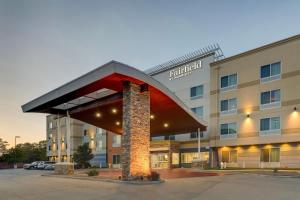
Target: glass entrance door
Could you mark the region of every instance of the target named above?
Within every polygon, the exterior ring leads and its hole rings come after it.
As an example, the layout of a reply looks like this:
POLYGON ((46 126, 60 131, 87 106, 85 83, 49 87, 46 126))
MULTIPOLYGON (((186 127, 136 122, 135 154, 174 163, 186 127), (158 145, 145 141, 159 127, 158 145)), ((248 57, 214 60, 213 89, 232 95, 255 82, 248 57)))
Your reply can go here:
POLYGON ((151 168, 154 169, 165 169, 169 167, 168 164, 169 160, 168 153, 154 153, 156 154, 151 154, 151 168))

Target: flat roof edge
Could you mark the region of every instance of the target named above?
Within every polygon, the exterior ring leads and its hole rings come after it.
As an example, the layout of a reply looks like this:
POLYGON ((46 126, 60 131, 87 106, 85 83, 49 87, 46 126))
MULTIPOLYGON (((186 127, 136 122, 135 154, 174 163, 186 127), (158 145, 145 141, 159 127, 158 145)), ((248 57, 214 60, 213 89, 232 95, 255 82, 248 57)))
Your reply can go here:
POLYGON ((284 44, 288 42, 300 39, 300 34, 298 34, 284 39, 267 44, 264 45, 247 51, 234 55, 218 61, 216 61, 210 64, 211 67, 224 63, 231 61, 238 58, 252 54, 263 50, 284 44))

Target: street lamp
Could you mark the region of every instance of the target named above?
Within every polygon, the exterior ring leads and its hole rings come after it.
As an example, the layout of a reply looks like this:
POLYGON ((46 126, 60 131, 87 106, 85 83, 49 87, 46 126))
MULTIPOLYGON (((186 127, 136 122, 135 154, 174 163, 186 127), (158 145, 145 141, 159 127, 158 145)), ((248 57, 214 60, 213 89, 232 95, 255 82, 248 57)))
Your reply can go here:
POLYGON ((16 153, 16 148, 17 138, 20 138, 20 136, 15 136, 15 162, 14 166, 15 170, 17 167, 16 156, 17 158, 16 153))

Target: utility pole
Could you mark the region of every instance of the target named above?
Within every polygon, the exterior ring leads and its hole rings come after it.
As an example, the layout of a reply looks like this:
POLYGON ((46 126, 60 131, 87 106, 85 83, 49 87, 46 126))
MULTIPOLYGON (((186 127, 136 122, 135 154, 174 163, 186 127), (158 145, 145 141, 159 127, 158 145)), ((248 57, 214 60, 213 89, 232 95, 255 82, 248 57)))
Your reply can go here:
POLYGON ((16 150, 17 138, 20 138, 20 136, 15 136, 15 161, 14 168, 17 169, 17 163, 16 159, 17 161, 17 157, 16 152, 17 154, 16 150))

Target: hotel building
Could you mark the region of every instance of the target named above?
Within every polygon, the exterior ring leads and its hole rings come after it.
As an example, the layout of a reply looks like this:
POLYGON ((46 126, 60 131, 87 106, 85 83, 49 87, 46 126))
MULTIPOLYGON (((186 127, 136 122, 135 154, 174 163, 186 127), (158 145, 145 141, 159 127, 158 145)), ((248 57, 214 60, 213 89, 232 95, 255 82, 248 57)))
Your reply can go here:
POLYGON ((214 166, 221 162, 226 162, 228 167, 265 168, 265 167, 296 168, 300 168, 300 117, 299 113, 300 105, 300 64, 299 60, 300 44, 300 35, 292 37, 245 52, 213 63, 211 64, 210 107, 211 112, 210 117, 210 147, 216 149, 213 160, 214 166))
MULTIPOLYGON (((300 116, 299 111, 300 99, 299 86, 300 76, 300 63, 297 58, 300 51, 300 35, 292 37, 233 56, 224 59, 221 49, 215 45, 157 66, 144 72, 164 85, 172 92, 189 108, 208 124, 207 131, 200 133, 201 146, 199 144, 197 132, 188 132, 184 134, 152 137, 150 144, 150 167, 155 168, 191 167, 193 160, 199 158, 198 147, 201 151, 200 159, 213 167, 221 166, 245 168, 266 168, 270 167, 293 168, 300 168, 300 116)), ((47 130, 48 146, 47 155, 54 160, 61 156, 63 161, 68 152, 71 156, 80 144, 87 142, 95 155, 92 164, 117 168, 121 167, 121 136, 71 118, 71 132, 70 148, 65 148, 66 144, 64 137, 67 133, 64 123, 65 117, 58 121, 56 115, 48 115, 47 120, 47 130), (56 134, 59 126, 60 135, 56 134)))

